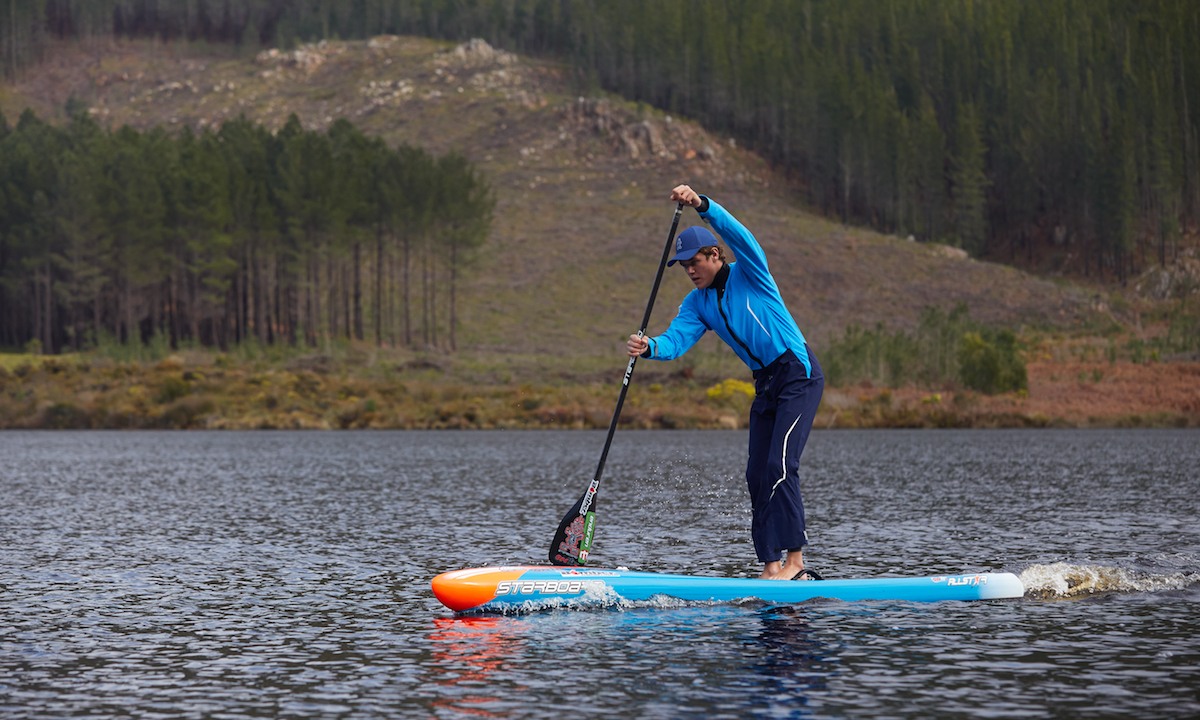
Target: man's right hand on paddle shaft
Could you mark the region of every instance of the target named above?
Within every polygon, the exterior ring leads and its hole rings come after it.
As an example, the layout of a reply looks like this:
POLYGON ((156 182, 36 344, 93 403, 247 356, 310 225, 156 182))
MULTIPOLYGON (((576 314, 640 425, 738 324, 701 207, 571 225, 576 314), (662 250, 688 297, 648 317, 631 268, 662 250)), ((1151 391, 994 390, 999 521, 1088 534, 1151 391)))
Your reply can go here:
POLYGON ((629 336, 627 344, 627 350, 629 357, 637 357, 643 354, 649 346, 649 342, 647 338, 638 336, 637 333, 629 336))

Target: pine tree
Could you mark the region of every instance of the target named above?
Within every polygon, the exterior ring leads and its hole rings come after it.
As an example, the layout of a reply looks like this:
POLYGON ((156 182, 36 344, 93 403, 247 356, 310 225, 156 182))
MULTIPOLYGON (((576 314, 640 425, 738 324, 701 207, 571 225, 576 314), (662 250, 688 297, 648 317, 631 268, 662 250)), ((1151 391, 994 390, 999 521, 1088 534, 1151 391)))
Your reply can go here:
POLYGON ((955 148, 951 161, 951 182, 954 211, 954 231, 963 248, 977 255, 984 247, 986 223, 985 210, 985 190, 988 183, 984 170, 986 148, 980 136, 979 120, 973 104, 968 103, 959 106, 954 134, 955 148))
POLYGON ((451 350, 456 350, 457 304, 458 277, 464 267, 471 262, 473 253, 486 240, 496 201, 491 188, 464 157, 451 152, 438 160, 439 181, 437 186, 438 202, 438 225, 437 232, 440 242, 439 248, 449 271, 449 339, 451 350))

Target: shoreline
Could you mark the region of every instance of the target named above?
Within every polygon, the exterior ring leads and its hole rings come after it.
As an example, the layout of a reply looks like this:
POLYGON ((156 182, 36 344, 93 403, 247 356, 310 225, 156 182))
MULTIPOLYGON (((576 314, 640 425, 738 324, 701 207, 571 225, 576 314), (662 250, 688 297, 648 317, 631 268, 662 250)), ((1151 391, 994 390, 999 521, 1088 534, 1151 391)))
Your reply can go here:
MULTIPOLYGON (((343 364, 317 369, 302 361, 232 364, 225 355, 191 362, 174 355, 155 364, 51 357, 13 367, 0 366, 0 429, 605 429, 609 426, 619 385, 607 378, 560 379, 557 384, 470 380, 417 363, 348 367, 343 364)), ((1029 391, 990 396, 960 389, 878 388, 870 384, 826 389, 813 429, 921 428, 1200 427, 1200 363, 1029 362, 1029 391)), ((642 429, 745 429, 754 388, 743 380, 683 373, 648 374, 631 384, 619 427, 642 429)))

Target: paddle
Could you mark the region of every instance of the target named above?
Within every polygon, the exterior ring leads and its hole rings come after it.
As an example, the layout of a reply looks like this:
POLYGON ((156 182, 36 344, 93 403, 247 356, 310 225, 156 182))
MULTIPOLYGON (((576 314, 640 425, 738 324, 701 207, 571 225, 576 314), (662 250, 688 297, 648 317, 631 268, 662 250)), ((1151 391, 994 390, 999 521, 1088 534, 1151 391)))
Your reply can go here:
MULTIPOLYGON (((603 450, 593 479, 584 493, 564 517, 555 533, 549 551, 549 562, 554 565, 586 565, 595 530, 596 494, 607 457, 627 392, 630 380, 637 358, 632 356, 628 362, 614 413, 611 420, 603 450)), ((684 204, 680 202, 675 211, 670 231, 657 271, 653 286, 637 337, 644 336, 668 258, 669 258, 684 204)))

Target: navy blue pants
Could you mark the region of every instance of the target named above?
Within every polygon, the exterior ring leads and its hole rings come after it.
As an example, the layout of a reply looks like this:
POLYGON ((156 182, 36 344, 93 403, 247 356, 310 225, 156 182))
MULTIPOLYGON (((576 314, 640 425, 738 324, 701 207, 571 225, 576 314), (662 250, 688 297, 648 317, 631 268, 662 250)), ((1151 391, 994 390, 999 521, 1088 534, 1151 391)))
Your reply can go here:
POLYGON ((813 424, 823 392, 824 378, 815 356, 808 350, 812 375, 790 350, 768 366, 754 373, 756 394, 750 413, 749 428, 749 456, 746 475, 752 506, 752 537, 758 559, 764 563, 781 561, 783 549, 799 549, 807 543, 804 509, 798 477, 799 461, 813 424))

